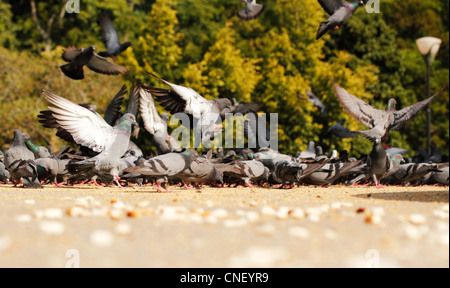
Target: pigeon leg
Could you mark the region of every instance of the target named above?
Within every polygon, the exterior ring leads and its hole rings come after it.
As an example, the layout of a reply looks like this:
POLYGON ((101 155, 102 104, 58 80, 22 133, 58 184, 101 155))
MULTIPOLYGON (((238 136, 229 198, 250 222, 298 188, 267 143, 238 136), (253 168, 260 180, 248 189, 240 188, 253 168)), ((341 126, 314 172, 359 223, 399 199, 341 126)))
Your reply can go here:
POLYGON ((250 182, 248 178, 246 179, 245 180, 245 186, 249 187, 250 188, 254 188, 254 187, 250 182))
POLYGON ((120 182, 120 177, 116 175, 114 175, 113 178, 114 178, 114 182, 116 183, 119 188, 123 188, 124 187, 120 184, 119 180, 120 182))
POLYGON ((62 184, 63 182, 60 183, 54 182, 55 186, 59 188, 63 187, 62 184))
POLYGON ((184 181, 182 187, 183 189, 192 190, 196 188, 190 187, 188 185, 188 183, 187 185, 184 181))

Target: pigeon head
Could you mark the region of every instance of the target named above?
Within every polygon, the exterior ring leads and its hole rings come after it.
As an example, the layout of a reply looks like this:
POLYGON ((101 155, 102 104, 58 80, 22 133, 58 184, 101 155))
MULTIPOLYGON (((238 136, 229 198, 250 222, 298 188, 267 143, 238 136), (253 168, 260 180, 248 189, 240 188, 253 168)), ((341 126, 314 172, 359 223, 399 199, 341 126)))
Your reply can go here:
POLYGON ((219 108, 221 111, 227 108, 231 110, 232 104, 230 100, 226 98, 221 98, 216 100, 219 106, 219 108))
POLYGON ((128 135, 131 135, 132 126, 138 125, 137 124, 135 116, 131 113, 126 113, 120 118, 118 123, 116 126, 119 130, 128 135))
POLYGON ((14 134, 13 145, 16 144, 20 144, 24 143, 24 137, 22 132, 20 131, 22 130, 17 129, 15 131, 14 129, 14 134))
POLYGON ((160 115, 160 116, 163 121, 168 122, 169 118, 169 114, 166 112, 165 112, 160 115))

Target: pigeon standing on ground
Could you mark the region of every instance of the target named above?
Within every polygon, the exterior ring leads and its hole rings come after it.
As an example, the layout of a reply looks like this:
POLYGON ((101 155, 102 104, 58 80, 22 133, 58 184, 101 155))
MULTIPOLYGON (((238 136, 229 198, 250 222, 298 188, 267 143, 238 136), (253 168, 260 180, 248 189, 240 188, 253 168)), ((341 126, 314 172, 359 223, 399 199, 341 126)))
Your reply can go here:
POLYGON ((397 171, 393 174, 389 183, 398 185, 401 184, 413 184, 418 181, 421 183, 421 180, 428 174, 434 172, 441 172, 436 164, 422 163, 416 164, 418 163, 407 163, 401 165, 397 171))
POLYGON ((55 95, 45 90, 44 91, 47 100, 56 107, 47 107, 52 111, 54 116, 61 127, 70 133, 77 144, 85 146, 100 154, 91 158, 69 164, 68 169, 77 171, 94 169, 96 171, 112 175, 116 184, 120 187, 119 178, 119 161, 128 149, 130 140, 132 126, 137 124, 134 114, 126 113, 119 119, 117 124, 113 127, 106 122, 101 116, 62 97, 55 95))
POLYGON ((346 21, 351 17, 358 7, 364 5, 363 0, 353 0, 349 3, 344 0, 319 0, 319 2, 322 7, 330 16, 326 22, 321 23, 317 32, 316 40, 320 38, 331 29, 337 29, 346 21))
POLYGON ((95 48, 94 46, 91 46, 87 48, 81 48, 69 47, 65 49, 62 55, 63 60, 70 63, 60 66, 63 73, 70 78, 75 80, 79 80, 84 79, 84 72, 83 67, 86 66, 90 69, 98 73, 109 75, 123 74, 127 72, 127 68, 114 63, 109 61, 105 58, 100 56, 94 52, 95 48))
MULTIPOLYGON (((391 166, 391 156, 384 150, 382 146, 381 139, 379 138, 374 141, 373 148, 367 158, 368 175, 372 180, 376 187, 378 188, 382 187, 380 180, 387 176, 387 172, 393 173, 391 166)), ((397 165, 399 168, 400 160, 397 165)))
POLYGON ((136 173, 149 176, 155 177, 157 180, 157 191, 162 193, 161 186, 167 191, 169 191, 166 186, 169 177, 175 176, 189 167, 191 164, 198 156, 197 152, 190 150, 185 150, 179 153, 173 152, 158 156, 152 158, 141 162, 138 166, 128 168, 124 170, 124 172, 131 173, 136 173))
POLYGON ((231 111, 231 101, 226 98, 207 100, 191 88, 171 83, 153 74, 149 73, 171 87, 172 90, 168 89, 142 86, 157 99, 159 103, 173 115, 177 113, 185 113, 192 116, 197 123, 192 123, 196 132, 201 132, 201 139, 213 140, 215 138, 215 134, 221 132, 221 120, 223 120, 226 113, 231 111))
POLYGON ((250 20, 255 19, 261 15, 265 8, 265 6, 257 3, 256 4, 256 0, 238 0, 241 2, 246 3, 246 6, 237 12, 237 16, 241 19, 246 21, 250 20))
POLYGON ((13 142, 10 148, 5 152, 4 165, 9 171, 16 186, 21 178, 25 188, 42 188, 38 178, 38 174, 34 155, 26 146, 23 134, 20 130, 16 129, 14 132, 14 137, 13 142))
POLYGON ((395 99, 390 99, 385 110, 380 110, 373 107, 367 103, 349 93, 344 89, 335 83, 333 87, 336 95, 343 108, 356 120, 367 127, 371 128, 370 130, 360 131, 352 131, 352 132, 363 136, 374 142, 375 140, 381 138, 384 142, 388 137, 389 131, 399 129, 405 125, 418 114, 419 111, 425 107, 438 95, 443 91, 446 85, 437 93, 427 99, 397 111, 395 107, 396 102, 395 99))
POLYGON ((325 106, 321 101, 312 91, 308 90, 307 90, 306 94, 308 97, 309 98, 304 97, 299 91, 297 95, 300 99, 309 101, 311 103, 316 107, 317 107, 320 112, 321 112, 325 119, 328 119, 328 116, 327 111, 325 106))
POLYGON ((100 23, 102 36, 102 40, 107 50, 108 51, 104 51, 97 53, 103 57, 111 57, 114 59, 118 55, 124 51, 131 46, 131 42, 120 43, 119 35, 109 15, 106 11, 102 11, 99 21, 100 23))
POLYGON ((199 184, 213 184, 217 183, 223 184, 223 173, 218 169, 207 158, 203 157, 198 157, 193 160, 187 169, 184 169, 182 172, 178 173, 176 177, 181 179, 183 183, 185 188, 189 189, 188 184, 193 184, 197 189, 199 184))
POLYGON ((144 89, 140 87, 139 89, 140 99, 140 106, 141 116, 144 122, 144 126, 149 133, 152 134, 154 143, 156 144, 157 150, 158 155, 164 154, 175 151, 181 151, 181 148, 177 142, 173 137, 169 135, 167 130, 168 126, 169 115, 166 113, 159 115, 157 110, 153 99, 151 94, 144 89))
POLYGON ((261 162, 253 160, 248 160, 244 161, 237 161, 225 164, 214 164, 221 172, 222 170, 224 175, 232 179, 237 179, 243 181, 247 187, 253 188, 251 181, 263 180, 267 180, 269 175, 269 169, 262 164, 261 162))
POLYGON ((289 161, 281 161, 276 164, 274 172, 271 175, 273 180, 280 184, 281 184, 280 188, 292 188, 294 184, 299 184, 302 179, 307 177, 324 166, 329 160, 327 159, 323 159, 317 162, 307 163, 300 163, 289 161))

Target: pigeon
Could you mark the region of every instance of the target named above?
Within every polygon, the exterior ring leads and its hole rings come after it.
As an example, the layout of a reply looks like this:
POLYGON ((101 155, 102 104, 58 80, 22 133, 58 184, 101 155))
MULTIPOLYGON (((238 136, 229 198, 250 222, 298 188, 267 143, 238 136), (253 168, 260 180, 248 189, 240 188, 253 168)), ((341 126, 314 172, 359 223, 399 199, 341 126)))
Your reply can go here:
POLYGON ((320 38, 331 29, 337 29, 346 21, 351 17, 358 7, 364 5, 363 0, 353 0, 349 3, 344 0, 318 0, 322 7, 330 16, 326 22, 321 23, 317 32, 316 39, 317 40, 320 38))
POLYGON ((27 147, 30 151, 32 151, 35 157, 35 159, 42 158, 47 158, 51 156, 51 155, 47 148, 42 146, 39 146, 33 141, 28 133, 23 133, 24 140, 27 147))
POLYGON ((193 160, 189 166, 181 172, 176 175, 176 177, 181 179, 184 185, 184 188, 189 189, 188 184, 193 184, 197 189, 199 184, 204 184, 219 183, 223 184, 223 172, 215 167, 207 158, 203 157, 198 157, 193 160))
POLYGON ((325 136, 334 135, 337 137, 342 138, 353 138, 357 136, 357 135, 353 133, 348 129, 343 126, 346 121, 345 117, 338 122, 330 127, 328 129, 325 135, 325 136))
POLYGON ((56 107, 49 106, 48 108, 52 111, 54 116, 61 127, 70 133, 77 144, 85 146, 100 154, 91 158, 73 163, 69 163, 68 169, 77 171, 95 169, 95 171, 102 172, 112 175, 117 186, 121 187, 119 180, 119 159, 128 150, 130 139, 132 126, 137 124, 134 114, 127 113, 122 116, 114 127, 108 124, 101 116, 62 97, 56 95, 48 91, 43 90, 47 100, 56 107))
MULTIPOLYGON (((45 128, 50 128, 57 129, 56 136, 57 136, 67 142, 73 144, 78 145, 82 155, 89 156, 95 156, 100 152, 96 152, 86 146, 77 144, 75 140, 73 139, 72 134, 63 128, 61 126, 53 115, 53 111, 50 110, 41 111, 38 116, 40 124, 41 122, 45 128)), ((127 89, 126 85, 123 86, 111 101, 105 111, 104 116, 105 121, 111 126, 114 126, 118 120, 123 115, 120 110, 124 99, 124 95, 127 89)), ((139 103, 139 97, 133 87, 130 92, 130 96, 125 113, 129 112, 135 115, 137 115, 139 103)), ((97 117, 101 117, 96 111, 96 106, 92 104, 80 104, 78 105, 89 110, 97 117)), ((142 155, 142 153, 138 147, 131 141, 130 142, 129 149, 134 149, 136 153, 142 155)))
POLYGON ((108 51, 103 51, 98 53, 99 56, 104 57, 112 57, 113 59, 132 45, 129 41, 121 44, 119 40, 119 35, 109 15, 106 11, 102 11, 100 15, 99 21, 100 23, 102 36, 102 40, 107 50, 108 51))
POLYGON ((401 128, 417 115, 419 111, 425 107, 438 95, 443 91, 446 85, 437 93, 427 99, 397 111, 395 108, 396 100, 391 98, 389 101, 385 110, 380 110, 373 107, 367 103, 349 93, 337 84, 333 84, 333 88, 336 95, 343 108, 354 118, 362 124, 372 129, 369 130, 352 132, 364 136, 373 142, 377 139, 382 138, 383 141, 387 140, 388 136, 390 130, 395 130, 401 128))
POLYGON ((449 186, 449 163, 443 163, 438 166, 439 171, 433 172, 430 176, 425 183, 428 184, 437 184, 449 186))
POLYGON ((84 79, 84 72, 83 68, 85 65, 90 69, 98 73, 109 75, 123 74, 127 72, 127 68, 114 63, 109 61, 105 58, 100 56, 94 52, 95 48, 94 46, 91 46, 87 48, 81 48, 69 47, 65 49, 62 55, 63 60, 70 63, 60 66, 63 73, 70 78, 75 80, 79 80, 84 79))
POLYGON ((238 0, 241 2, 246 3, 246 6, 237 12, 237 17, 243 20, 248 21, 254 19, 255 19, 261 15, 265 8, 265 6, 260 4, 256 3, 256 0, 238 0))
POLYGON ((315 171, 303 179, 303 183, 314 185, 322 185, 326 186, 331 185, 340 178, 345 176, 347 172, 348 172, 353 168, 359 165, 363 160, 353 161, 344 161, 340 159, 335 159, 334 161, 330 161, 323 166, 319 169, 315 171))
POLYGON ((168 177, 173 177, 190 167, 191 163, 199 156, 196 151, 184 149, 179 153, 173 152, 154 157, 147 160, 141 162, 139 165, 125 169, 124 172, 131 173, 138 173, 143 175, 154 176, 157 180, 157 191, 162 193, 161 186, 167 191, 169 191, 166 186, 166 184, 168 181, 168 177))
POLYGON ((13 142, 10 148, 5 152, 4 165, 8 170, 15 184, 16 187, 21 178, 23 182, 23 187, 28 188, 43 188, 38 179, 38 175, 34 154, 26 146, 23 134, 21 130, 17 129, 14 132, 14 137, 13 142))
POLYGON ((309 97, 307 98, 305 97, 298 92, 297 96, 301 99, 304 100, 306 100, 313 104, 321 112, 325 119, 328 119, 328 116, 327 111, 325 106, 321 101, 312 91, 308 90, 307 89, 306 94, 309 97))
POLYGON ((372 149, 367 158, 367 167, 368 171, 366 176, 371 179, 377 188, 381 188, 382 186, 380 180, 391 175, 396 172, 400 166, 402 156, 398 154, 398 155, 391 156, 383 149, 382 144, 381 138, 376 138, 372 149))
POLYGON ((301 152, 299 156, 298 157, 299 159, 308 160, 306 159, 313 160, 316 158, 315 143, 314 141, 309 141, 307 148, 305 151, 301 152))
POLYGON ((290 161, 297 162, 297 161, 294 157, 287 155, 279 153, 279 152, 269 148, 263 148, 258 152, 254 154, 254 159, 264 164, 270 171, 274 171, 276 163, 280 161, 290 161))
POLYGON ((181 151, 181 148, 176 140, 171 136, 167 133, 169 116, 166 112, 160 115, 159 115, 157 110, 153 99, 151 94, 141 87, 139 88, 140 100, 140 106, 141 116, 144 122, 144 126, 149 133, 153 135, 153 140, 156 144, 158 155, 160 155, 175 151, 181 151))
MULTIPOLYGON (((221 122, 225 114, 231 111, 231 101, 226 98, 207 100, 191 88, 171 83, 159 77, 152 73, 148 73, 171 87, 172 90, 169 89, 150 87, 143 85, 144 88, 155 97, 160 104, 172 114, 181 113, 185 113, 192 116, 197 123, 194 123, 194 131, 201 132, 201 139, 213 140, 215 138, 215 134, 219 132, 217 128, 221 126, 221 124, 216 125, 216 123, 221 122)), ((196 143, 196 147, 200 147, 200 143, 196 143)))
POLYGON ((39 158, 35 160, 37 166, 38 176, 41 181, 53 182, 57 187, 61 187, 61 182, 69 178, 68 169, 67 171, 66 166, 72 159, 61 159, 50 157, 46 158, 39 158))
POLYGON ((421 183, 421 180, 428 174, 434 172, 441 172, 436 164, 420 163, 419 164, 413 163, 407 163, 401 165, 396 172, 392 175, 390 183, 395 185, 404 184, 413 184, 417 182, 421 183))
POLYGON ((304 178, 310 175, 324 166, 328 161, 327 159, 321 159, 320 161, 311 163, 300 163, 289 161, 280 161, 275 165, 275 169, 271 175, 273 180, 281 184, 280 188, 285 188, 283 187, 291 188, 297 183, 299 183, 304 178))
POLYGON ((0 181, 4 182, 4 183, 8 181, 11 176, 11 175, 3 163, 3 162, 0 161, 0 181))
POLYGON ((435 163, 440 163, 442 161, 442 157, 439 150, 434 142, 431 142, 430 149, 431 147, 431 153, 429 159, 430 162, 435 163))
POLYGON ((267 180, 269 175, 269 169, 260 162, 255 160, 247 160, 243 161, 237 161, 229 163, 215 164, 215 167, 222 171, 223 171, 224 176, 228 177, 232 179, 236 179, 240 180, 244 182, 245 186, 253 188, 251 181, 263 180, 267 180))

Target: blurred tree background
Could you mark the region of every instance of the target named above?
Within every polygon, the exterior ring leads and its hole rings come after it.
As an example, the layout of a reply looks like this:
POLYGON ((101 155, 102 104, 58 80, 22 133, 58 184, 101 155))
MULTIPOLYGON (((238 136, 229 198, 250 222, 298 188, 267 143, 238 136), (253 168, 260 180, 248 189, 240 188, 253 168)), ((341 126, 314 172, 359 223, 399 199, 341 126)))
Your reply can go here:
MULTIPOLYGON (((65 7, 67 0, 0 0, 0 95, 3 127, 0 131, 0 143, 2 151, 10 146, 14 129, 19 128, 34 136, 34 140, 41 145, 51 145, 55 150, 63 143, 54 135, 55 131, 42 128, 36 115, 47 106, 41 90, 45 89, 76 102, 92 102, 102 114, 109 102, 124 83, 130 87, 136 80, 152 85, 165 86, 144 71, 152 71, 171 82, 190 86, 206 98, 228 97, 240 101, 261 103, 261 111, 268 113, 279 113, 279 147, 281 152, 290 153, 305 149, 311 139, 326 149, 349 150, 355 156, 368 153, 371 148, 370 142, 362 138, 344 139, 325 137, 326 129, 343 118, 347 119, 345 126, 350 129, 366 129, 344 112, 332 91, 333 81, 338 83, 351 93, 383 110, 389 98, 397 98, 398 109, 424 99, 426 92, 426 75, 425 64, 415 44, 416 39, 425 36, 433 36, 442 39, 440 51, 432 67, 431 94, 436 92, 449 80, 449 0, 410 0, 406 1, 384 0, 380 2, 380 13, 367 13, 363 7, 338 30, 332 31, 319 40, 315 40, 317 28, 327 17, 316 0, 258 0, 267 7, 260 18, 247 22, 239 20, 235 15, 243 4, 236 0, 80 0, 80 13, 66 13, 65 7), (61 53, 66 46, 84 47, 95 45, 98 51, 104 50, 98 19, 102 10, 110 11, 122 42, 131 41, 133 45, 117 58, 117 62, 128 67, 130 72, 121 76, 105 76, 86 70, 84 81, 74 81, 64 76, 58 66, 63 64, 61 53), (297 97, 298 92, 304 94, 311 89, 322 101, 329 112, 326 120, 311 103, 297 97)), ((449 100, 447 87, 444 93, 432 102, 432 138, 443 154, 448 154, 449 134, 449 100)), ((425 147, 425 112, 423 111, 406 128, 392 132, 389 145, 411 149, 412 153, 419 147, 425 147)), ((145 129, 141 129, 138 142, 148 153, 155 150, 145 129)))

